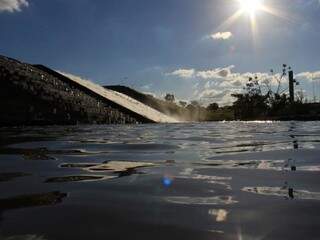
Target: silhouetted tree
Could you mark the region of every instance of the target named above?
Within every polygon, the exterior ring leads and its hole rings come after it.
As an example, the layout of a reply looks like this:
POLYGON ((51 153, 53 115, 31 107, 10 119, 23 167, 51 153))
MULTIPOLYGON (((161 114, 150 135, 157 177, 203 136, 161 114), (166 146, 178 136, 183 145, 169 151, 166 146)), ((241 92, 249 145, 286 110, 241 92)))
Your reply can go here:
POLYGON ((186 107, 187 106, 187 102, 185 101, 179 101, 179 105, 183 107, 186 107))
MULTIPOLYGON (((234 109, 236 117, 242 119, 250 119, 260 117, 269 116, 273 116, 286 115, 293 111, 295 106, 290 107, 290 103, 289 96, 285 93, 289 88, 283 88, 283 82, 288 73, 292 69, 287 65, 283 63, 281 74, 275 74, 272 68, 270 71, 271 73, 271 78, 269 77, 265 79, 258 79, 257 75, 254 78, 250 77, 244 88, 244 93, 235 94, 231 95, 237 99, 233 104, 234 109)), ((304 97, 300 95, 296 98, 302 103, 304 97)))
POLYGON ((255 78, 250 77, 244 88, 245 93, 233 94, 231 95, 237 99, 233 104, 233 105, 235 112, 236 118, 244 119, 248 119, 255 118, 258 116, 263 116, 267 113, 268 107, 267 100, 269 96, 269 93, 265 94, 266 95, 262 94, 261 86, 260 85, 257 76, 253 77, 255 78))
POLYGON ((212 103, 208 105, 206 109, 208 111, 215 111, 219 109, 219 105, 216 103, 212 103))
POLYGON ((174 102, 175 100, 175 98, 173 94, 170 94, 168 92, 164 98, 166 101, 170 102, 174 102))

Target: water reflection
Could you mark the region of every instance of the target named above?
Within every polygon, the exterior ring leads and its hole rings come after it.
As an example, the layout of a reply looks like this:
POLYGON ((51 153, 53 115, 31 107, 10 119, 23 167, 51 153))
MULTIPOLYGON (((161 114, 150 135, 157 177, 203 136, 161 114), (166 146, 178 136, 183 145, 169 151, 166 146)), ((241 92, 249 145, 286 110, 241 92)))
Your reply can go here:
POLYGON ((0 172, 0 182, 5 182, 13 180, 17 178, 28 176, 32 175, 31 174, 20 172, 0 172))
POLYGON ((260 195, 273 196, 283 197, 285 199, 293 199, 314 200, 320 200, 320 192, 312 192, 305 190, 295 190, 291 187, 286 188, 280 187, 245 187, 241 190, 243 191, 258 194, 260 195))
POLYGON ((176 204, 197 205, 229 205, 237 203, 238 201, 235 200, 233 196, 223 196, 203 197, 199 197, 181 196, 178 196, 174 197, 169 197, 165 198, 167 202, 168 202, 176 204))
POLYGON ((116 161, 107 161, 103 163, 66 163, 60 164, 60 168, 80 169, 87 172, 92 172, 107 173, 104 175, 79 175, 67 176, 55 177, 47 179, 46 182, 64 182, 85 181, 91 181, 111 179, 116 178, 127 177, 136 174, 144 174, 136 169, 138 169, 157 166, 154 163, 140 162, 116 161))
POLYGON ((214 216, 217 223, 218 222, 225 222, 227 219, 228 211, 224 209, 209 209, 208 214, 214 216))
POLYGON ((231 190, 231 187, 230 182, 232 179, 232 177, 216 176, 208 175, 204 175, 192 172, 194 171, 194 169, 188 168, 183 170, 178 177, 175 178, 184 179, 188 179, 195 180, 204 181, 211 184, 220 185, 221 185, 227 188, 225 189, 231 190))
POLYGON ((48 178, 45 182, 48 183, 56 183, 73 182, 84 182, 101 180, 106 179, 115 178, 110 176, 111 177, 93 175, 80 175, 76 176, 65 176, 48 178))
MULTIPOLYGON (((125 228, 136 238, 143 239, 157 238, 158 234, 145 235, 149 229, 161 229, 161 236, 171 237, 179 233, 183 239, 234 239, 236 228, 240 222, 244 236, 254 240, 258 236, 265 236, 265 231, 275 228, 273 219, 281 217, 286 224, 297 226, 301 229, 307 229, 305 224, 310 218, 317 219, 320 201, 320 189, 318 181, 320 145, 320 125, 308 123, 267 123, 233 122, 226 123, 126 126, 80 126, 72 128, 60 127, 14 130, 7 143, 2 140, 0 146, 0 203, 4 210, 44 206, 49 206, 45 208, 38 208, 34 211, 8 211, 2 221, 5 231, 14 233, 15 226, 21 226, 28 233, 37 233, 36 224, 40 222, 47 226, 51 226, 50 215, 59 220, 55 232, 57 239, 66 239, 69 232, 79 232, 75 239, 85 239, 80 219, 84 219, 91 224, 89 229, 95 229, 89 234, 98 234, 100 239, 105 239, 113 231, 118 233, 125 228), (50 207, 63 201, 70 192, 67 203, 55 208, 50 207), (194 231, 192 237, 185 233, 187 230, 194 231), (59 187, 60 192, 52 193, 54 187, 59 187), (290 203, 295 205, 294 209, 287 210, 290 203), (210 237, 204 238, 203 232, 210 233, 210 237), (296 222, 292 216, 298 216, 301 221, 296 222), (38 192, 44 192, 43 196, 33 195, 38 192), (71 215, 74 221, 64 220, 71 215), (303 216, 304 211, 311 214, 303 216)), ((278 232, 282 236, 287 236, 286 227, 271 232, 278 232)), ((313 225, 320 227, 317 221, 313 220, 313 225)), ((289 239, 299 239, 297 234, 289 239)))
POLYGON ((54 205, 62 202, 62 201, 67 195, 68 194, 57 191, 54 191, 54 192, 35 194, 21 195, 13 197, 2 199, 0 199, 0 212, 7 210, 31 207, 49 205, 54 205))
POLYGON ((30 235, 23 235, 7 236, 8 237, 2 236, 0 234, 0 239, 3 240, 44 240, 48 239, 42 236, 34 235, 28 234, 30 235))

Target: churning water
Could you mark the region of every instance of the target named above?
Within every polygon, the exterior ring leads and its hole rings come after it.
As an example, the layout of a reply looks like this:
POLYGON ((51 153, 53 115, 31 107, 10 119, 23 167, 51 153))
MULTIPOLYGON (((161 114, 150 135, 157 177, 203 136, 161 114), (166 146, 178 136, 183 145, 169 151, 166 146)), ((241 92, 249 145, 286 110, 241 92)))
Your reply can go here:
POLYGON ((5 128, 0 130, 0 239, 12 240, 19 239, 41 240, 88 239, 253 239, 320 239, 320 122, 222 122, 214 123, 139 125, 117 125, 99 126, 93 125, 57 127, 5 128))

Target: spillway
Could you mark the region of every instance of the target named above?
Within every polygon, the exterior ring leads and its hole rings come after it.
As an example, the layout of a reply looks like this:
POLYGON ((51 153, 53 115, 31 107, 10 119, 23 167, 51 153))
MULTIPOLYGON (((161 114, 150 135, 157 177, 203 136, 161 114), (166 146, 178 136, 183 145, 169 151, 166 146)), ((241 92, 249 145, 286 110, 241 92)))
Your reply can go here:
POLYGON ((57 125, 85 123, 111 124, 132 123, 174 123, 179 121, 158 111, 124 94, 112 90, 106 89, 101 86, 89 81, 76 76, 55 71, 43 65, 33 65, 21 62, 17 60, 2 56, 0 56, 0 126, 15 125, 57 125))

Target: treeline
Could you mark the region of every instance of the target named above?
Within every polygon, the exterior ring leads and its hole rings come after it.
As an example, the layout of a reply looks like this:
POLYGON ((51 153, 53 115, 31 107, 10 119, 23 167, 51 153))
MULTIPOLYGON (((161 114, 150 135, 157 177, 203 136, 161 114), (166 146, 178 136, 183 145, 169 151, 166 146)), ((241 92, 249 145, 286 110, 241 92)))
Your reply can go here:
MULTIPOLYGON (((287 92, 288 88, 284 84, 286 78, 291 68, 284 64, 283 63, 282 73, 273 76, 272 79, 259 79, 257 76, 249 78, 243 90, 243 93, 231 94, 236 99, 232 106, 234 110, 235 120, 316 120, 320 119, 320 104, 316 103, 308 103, 302 91, 297 91, 297 92, 292 100, 287 92)), ((299 85, 299 83, 294 79, 294 84, 299 85)), ((273 74, 274 70, 271 70, 271 74, 273 74)))
MULTIPOLYGON (((205 107, 201 106, 197 101, 192 101, 189 103, 181 101, 177 104, 185 109, 184 115, 185 119, 195 121, 210 121, 233 120, 320 120, 320 103, 308 103, 301 90, 296 92, 295 96, 290 98, 288 91, 288 85, 286 80, 291 69, 288 65, 283 64, 281 73, 275 74, 274 70, 270 70, 270 77, 267 79, 261 79, 257 76, 249 77, 241 93, 235 93, 231 95, 235 100, 231 106, 219 107, 218 103, 212 103, 205 107)), ((165 97, 165 101, 174 103, 175 99, 173 94, 167 94, 165 97)), ((296 80, 292 79, 293 84, 298 85, 300 84, 296 80)))
MULTIPOLYGON (((241 93, 235 93, 231 95, 235 100, 231 106, 220 106, 216 103, 212 103, 205 107, 197 101, 177 101, 173 93, 167 93, 163 99, 158 99, 151 95, 142 93, 125 86, 108 86, 107 88, 123 93, 161 112, 183 121, 205 121, 258 120, 320 120, 320 103, 308 103, 302 91, 297 91, 293 102, 288 93, 288 85, 286 79, 291 68, 283 64, 281 73, 275 74, 273 70, 270 71, 271 74, 269 79, 261 79, 257 76, 249 77, 241 93)), ((296 85, 300 84, 296 81, 293 81, 296 85)))
POLYGON ((170 100, 168 100, 168 94, 165 98, 167 102, 170 102, 174 107, 175 105, 175 112, 179 112, 179 115, 174 116, 185 121, 218 121, 227 120, 229 121, 234 120, 234 111, 232 106, 229 106, 221 107, 216 103, 212 103, 210 104, 206 107, 201 105, 198 101, 194 101, 188 102, 182 101, 174 102, 174 98, 170 97, 170 100))

